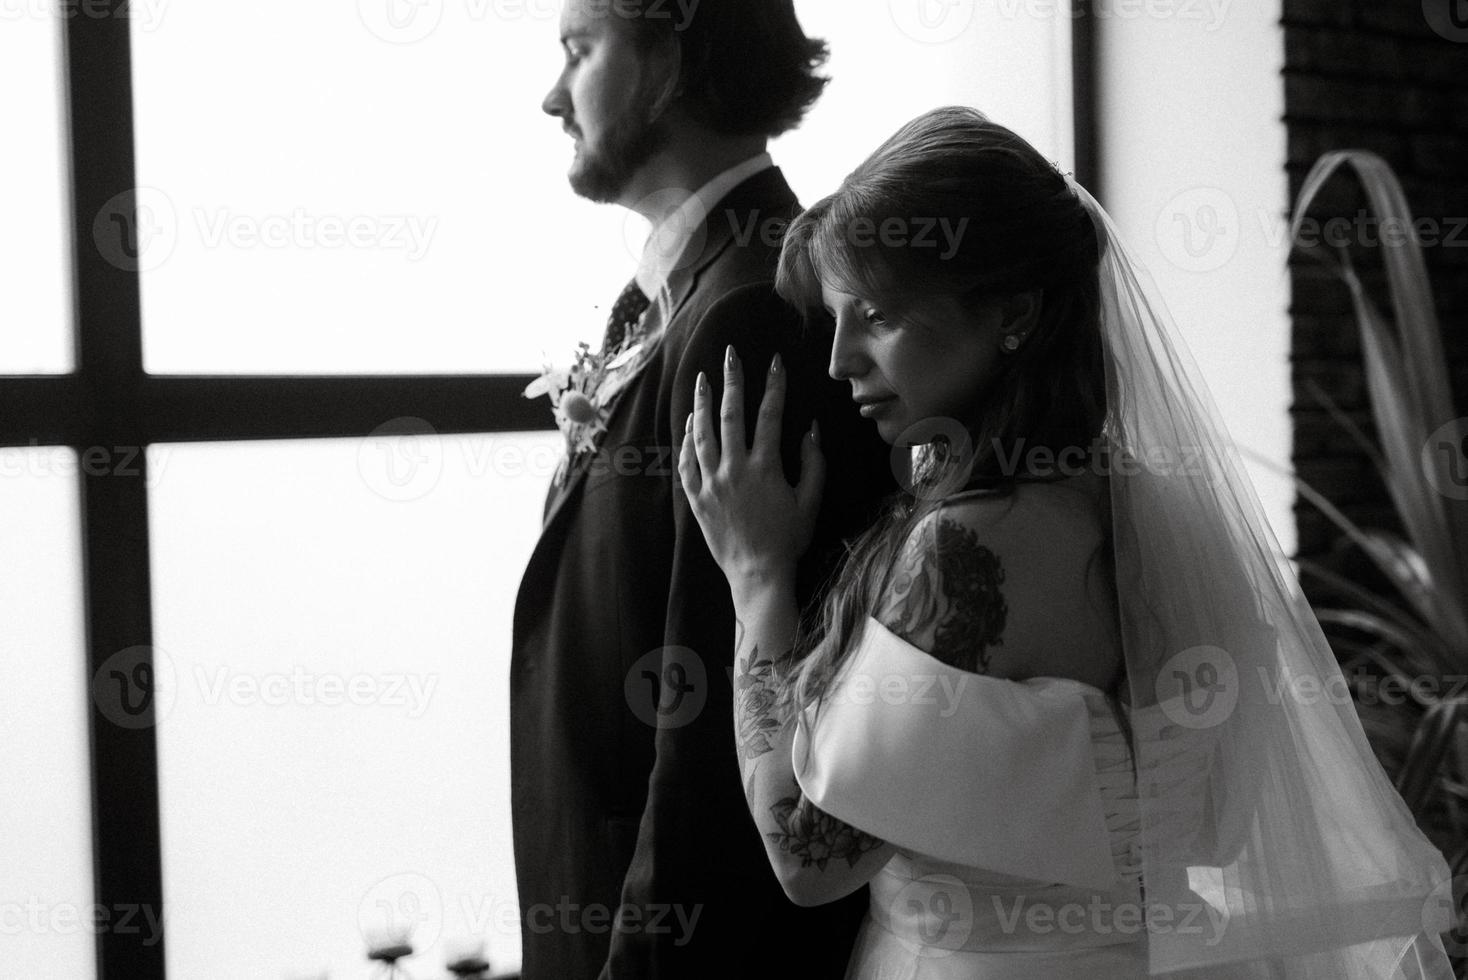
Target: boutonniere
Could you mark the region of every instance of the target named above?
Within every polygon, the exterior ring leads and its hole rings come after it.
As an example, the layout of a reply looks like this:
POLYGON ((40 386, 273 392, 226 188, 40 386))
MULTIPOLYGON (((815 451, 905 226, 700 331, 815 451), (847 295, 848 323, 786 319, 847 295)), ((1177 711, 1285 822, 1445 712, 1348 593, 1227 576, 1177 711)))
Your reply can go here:
MULTIPOLYGON (((549 396, 556 424, 567 440, 568 457, 573 458, 582 453, 595 450, 599 439, 605 432, 610 406, 602 394, 608 375, 632 360, 640 350, 642 343, 631 343, 630 336, 614 351, 607 354, 594 352, 585 341, 578 345, 573 363, 569 368, 557 369, 547 365, 543 373, 524 389, 523 396, 529 398, 549 396)), ((558 476, 558 483, 565 471, 564 466, 558 476)))

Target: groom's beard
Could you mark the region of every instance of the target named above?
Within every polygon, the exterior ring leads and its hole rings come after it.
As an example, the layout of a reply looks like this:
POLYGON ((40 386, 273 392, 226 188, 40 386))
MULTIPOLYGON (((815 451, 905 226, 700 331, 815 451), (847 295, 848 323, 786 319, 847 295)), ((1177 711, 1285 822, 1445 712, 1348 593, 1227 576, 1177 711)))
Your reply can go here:
POLYGON ((574 192, 580 196, 599 203, 615 202, 635 175, 668 141, 668 131, 661 119, 648 120, 630 118, 608 129, 601 145, 594 149, 584 141, 569 173, 569 181, 574 192))

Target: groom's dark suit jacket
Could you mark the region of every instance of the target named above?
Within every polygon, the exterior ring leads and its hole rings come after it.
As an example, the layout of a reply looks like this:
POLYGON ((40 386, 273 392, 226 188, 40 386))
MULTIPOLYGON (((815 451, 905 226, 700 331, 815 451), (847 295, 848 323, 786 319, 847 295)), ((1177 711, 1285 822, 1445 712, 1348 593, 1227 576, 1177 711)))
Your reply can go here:
POLYGON ((741 977, 841 977, 868 896, 865 888, 838 903, 806 910, 788 901, 772 872, 744 797, 734 743, 731 675, 734 626, 729 591, 676 480, 677 455, 699 370, 707 372, 719 397, 725 345, 735 343, 749 381, 749 426, 772 354, 781 351, 790 381, 784 433, 787 475, 798 473, 798 440, 818 416, 829 469, 816 543, 801 569, 803 601, 833 566, 843 543, 875 519, 881 500, 896 488, 886 447, 856 412, 847 386, 826 377, 830 330, 817 320, 808 326, 772 289, 779 244, 767 237, 800 209, 777 168, 751 176, 715 207, 669 281, 670 304, 654 303, 647 315, 664 323, 661 347, 616 402, 600 453, 582 458, 548 500, 542 535, 524 574, 515 609, 511 674, 512 786, 515 854, 527 980, 564 980, 741 977))

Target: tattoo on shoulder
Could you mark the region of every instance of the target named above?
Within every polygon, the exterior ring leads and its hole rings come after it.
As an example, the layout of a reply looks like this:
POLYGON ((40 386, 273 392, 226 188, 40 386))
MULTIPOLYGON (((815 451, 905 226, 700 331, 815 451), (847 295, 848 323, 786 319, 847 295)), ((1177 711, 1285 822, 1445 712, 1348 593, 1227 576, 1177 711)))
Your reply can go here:
POLYGON ((784 851, 800 858, 802 867, 815 866, 822 871, 832 859, 846 860, 848 867, 854 867, 862 855, 883 846, 884 841, 854 828, 821 810, 802 796, 798 795, 781 799, 770 808, 780 830, 766 834, 784 851))
POLYGON ((931 540, 911 543, 899 560, 884 609, 883 622, 895 633, 916 645, 930 636, 932 656, 960 669, 983 673, 989 667, 992 647, 1001 646, 1008 608, 1001 588, 1006 576, 999 557, 979 542, 977 532, 952 519, 938 518, 931 540))
POLYGON ((777 689, 773 661, 769 658, 761 658, 757 644, 745 660, 743 670, 736 675, 736 709, 739 722, 737 747, 742 764, 773 750, 781 725, 776 713, 777 689))

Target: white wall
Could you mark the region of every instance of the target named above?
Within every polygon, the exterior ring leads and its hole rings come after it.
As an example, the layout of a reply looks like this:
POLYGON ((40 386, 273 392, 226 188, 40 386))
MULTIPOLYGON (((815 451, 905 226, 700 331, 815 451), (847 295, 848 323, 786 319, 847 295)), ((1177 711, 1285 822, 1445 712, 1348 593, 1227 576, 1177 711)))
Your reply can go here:
POLYGON ((832 53, 824 71, 833 79, 801 127, 772 143, 772 153, 806 205, 835 190, 841 179, 903 124, 925 111, 946 104, 970 104, 1019 133, 1052 158, 1064 162, 1072 156, 1068 21, 1030 9, 1020 0, 981 3, 965 0, 795 0, 798 15, 807 34, 828 40, 832 53))
MULTIPOLYGON (((1099 45, 1103 177, 1100 197, 1137 253, 1150 268, 1214 395, 1225 423, 1241 446, 1287 467, 1291 455, 1288 290, 1286 270, 1286 135, 1283 123, 1283 41, 1278 0, 1102 0, 1099 45)), ((1290 554, 1296 545, 1290 481, 1254 463, 1247 465, 1277 537, 1290 554)))

